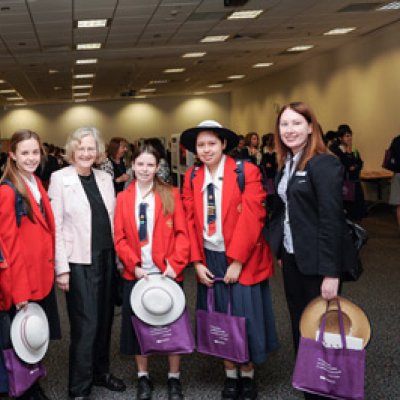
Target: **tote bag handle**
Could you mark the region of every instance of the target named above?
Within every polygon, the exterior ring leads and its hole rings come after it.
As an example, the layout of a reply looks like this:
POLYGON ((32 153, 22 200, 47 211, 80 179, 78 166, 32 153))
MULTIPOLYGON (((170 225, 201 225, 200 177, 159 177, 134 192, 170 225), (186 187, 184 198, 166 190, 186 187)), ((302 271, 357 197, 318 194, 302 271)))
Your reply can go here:
MULTIPOLYGON (((207 291, 207 309, 212 312, 215 311, 214 290, 213 288, 208 288, 207 291)), ((231 287, 228 283, 228 293, 227 310, 227 314, 231 316, 231 287)), ((214 282, 223 282, 223 278, 214 278, 214 282)))
MULTIPOLYGON (((342 343, 342 347, 343 349, 347 349, 346 340, 344 329, 344 325, 343 314, 341 309, 340 302, 339 298, 336 298, 334 301, 336 301, 338 306, 338 317, 340 333, 342 343)), ((330 301, 333 301, 331 300, 327 301, 326 310, 321 322, 319 333, 318 342, 322 343, 325 331, 326 323, 326 319, 329 307, 330 301)))

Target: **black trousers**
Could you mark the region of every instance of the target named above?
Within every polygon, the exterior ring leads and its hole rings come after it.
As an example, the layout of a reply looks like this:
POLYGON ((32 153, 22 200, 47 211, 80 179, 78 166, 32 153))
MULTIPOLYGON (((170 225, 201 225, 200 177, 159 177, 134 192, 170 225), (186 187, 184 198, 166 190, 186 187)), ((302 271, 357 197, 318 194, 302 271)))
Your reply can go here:
MULTIPOLYGON (((299 326, 301 315, 307 304, 321 293, 320 289, 322 283, 323 277, 318 275, 312 276, 305 275, 300 272, 297 266, 294 255, 284 252, 282 259, 283 267, 283 277, 285 294, 291 320, 293 340, 296 354, 299 346, 300 334, 299 326)), ((305 399, 310 400, 326 399, 326 397, 305 393, 304 394, 305 399)))
POLYGON ((66 296, 70 327, 69 395, 73 397, 89 396, 94 376, 109 372, 110 362, 109 358, 111 331, 114 313, 115 277, 115 253, 113 249, 92 252, 92 265, 70 264, 70 289, 66 296))

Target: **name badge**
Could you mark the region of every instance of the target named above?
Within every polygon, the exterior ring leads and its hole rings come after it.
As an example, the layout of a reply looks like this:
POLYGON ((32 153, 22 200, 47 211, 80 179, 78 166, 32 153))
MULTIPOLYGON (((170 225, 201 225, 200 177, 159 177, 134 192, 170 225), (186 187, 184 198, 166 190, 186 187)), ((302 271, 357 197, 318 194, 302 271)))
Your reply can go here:
POLYGON ((295 176, 298 176, 303 177, 307 175, 307 171, 296 171, 295 176))

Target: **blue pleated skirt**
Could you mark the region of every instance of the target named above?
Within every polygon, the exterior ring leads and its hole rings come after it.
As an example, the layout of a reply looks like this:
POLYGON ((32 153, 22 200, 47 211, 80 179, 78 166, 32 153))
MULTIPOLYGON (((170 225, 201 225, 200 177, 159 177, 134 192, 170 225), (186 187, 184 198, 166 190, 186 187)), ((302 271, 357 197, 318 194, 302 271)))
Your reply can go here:
MULTIPOLYGON (((246 317, 246 325, 249 349, 250 361, 256 364, 260 364, 266 361, 268 353, 277 349, 279 345, 276 330, 268 279, 257 284, 248 286, 237 283, 231 285, 232 314, 238 316, 246 317)), ((228 265, 225 252, 216 252, 205 249, 206 260, 209 270, 217 277, 224 277, 228 265)), ((228 286, 222 282, 214 283, 215 311, 226 313, 228 296, 228 286)), ((207 310, 207 286, 198 283, 197 308, 207 310)))

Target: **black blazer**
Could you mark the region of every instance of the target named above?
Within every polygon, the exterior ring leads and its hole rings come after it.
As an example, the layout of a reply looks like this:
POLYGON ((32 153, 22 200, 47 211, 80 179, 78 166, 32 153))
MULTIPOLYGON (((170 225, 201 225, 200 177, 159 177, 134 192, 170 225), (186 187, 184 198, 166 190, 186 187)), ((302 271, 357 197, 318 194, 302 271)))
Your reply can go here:
MULTIPOLYGON (((334 155, 326 154, 321 154, 313 157, 307 164, 304 171, 295 171, 288 184, 287 192, 289 209, 289 218, 296 262, 300 271, 306 275, 317 275, 339 277, 341 271, 342 257, 342 237, 344 229, 344 217, 342 197, 343 170, 340 162, 334 155)), ((265 236, 277 258, 281 258, 283 246, 283 226, 285 207, 279 196, 276 196, 269 219, 266 224, 265 236)), ((282 177, 283 171, 277 173, 276 186, 282 177)))

